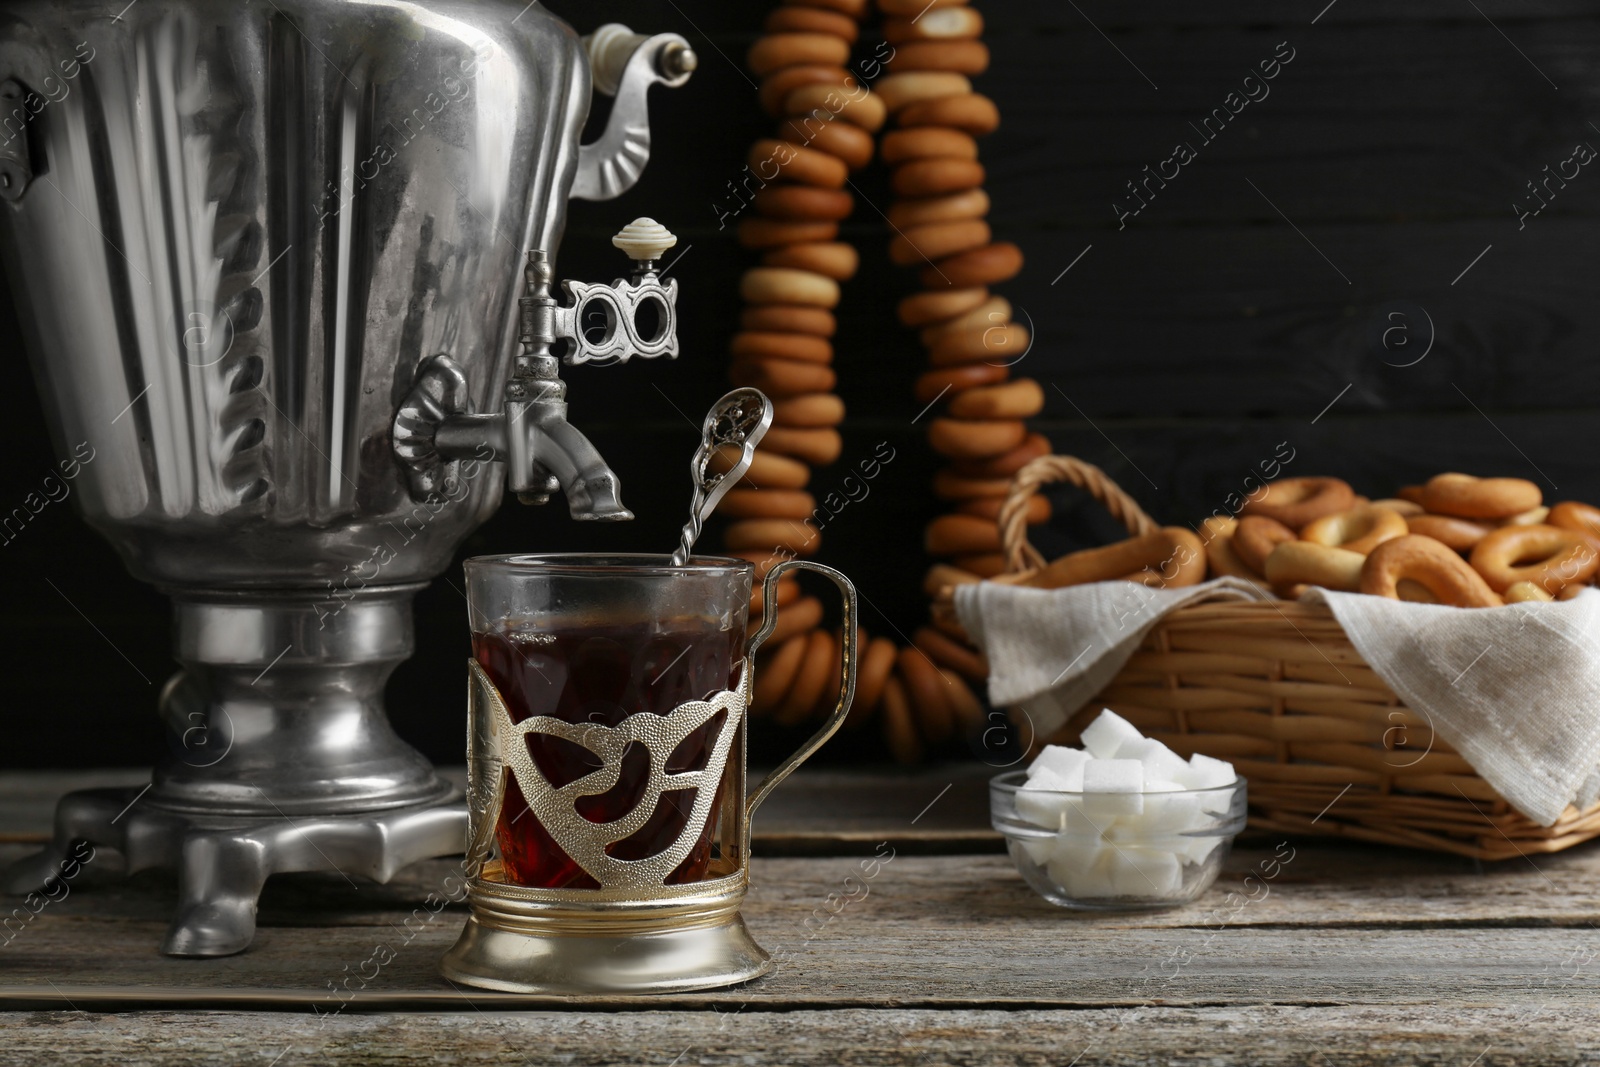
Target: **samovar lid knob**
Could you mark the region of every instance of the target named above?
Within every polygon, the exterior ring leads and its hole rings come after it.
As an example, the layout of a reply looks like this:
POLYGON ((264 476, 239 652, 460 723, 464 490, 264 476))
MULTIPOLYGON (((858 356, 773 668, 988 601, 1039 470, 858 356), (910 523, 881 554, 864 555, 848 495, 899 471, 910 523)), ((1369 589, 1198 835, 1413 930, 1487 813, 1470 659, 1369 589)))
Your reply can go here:
POLYGON ((675 246, 678 240, 676 236, 651 218, 637 218, 612 238, 612 243, 637 262, 646 263, 659 259, 664 252, 675 246))

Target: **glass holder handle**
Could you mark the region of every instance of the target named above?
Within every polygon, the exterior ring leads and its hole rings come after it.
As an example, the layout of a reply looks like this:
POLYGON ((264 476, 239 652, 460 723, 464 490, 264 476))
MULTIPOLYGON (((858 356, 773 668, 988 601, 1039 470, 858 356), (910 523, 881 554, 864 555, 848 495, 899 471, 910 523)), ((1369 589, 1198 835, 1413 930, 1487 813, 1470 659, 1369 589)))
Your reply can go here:
POLYGON ((805 560, 786 560, 773 567, 765 578, 763 603, 766 608, 762 625, 749 643, 745 654, 752 665, 758 648, 770 635, 776 623, 776 612, 769 607, 777 603, 777 584, 782 575, 792 570, 809 570, 827 577, 839 590, 843 606, 841 664, 843 679, 838 700, 824 723, 813 736, 763 779, 747 800, 745 814, 745 851, 747 856, 751 817, 767 795, 832 737, 844 722, 853 701, 857 674, 857 626, 858 600, 855 587, 843 573, 831 567, 805 560))

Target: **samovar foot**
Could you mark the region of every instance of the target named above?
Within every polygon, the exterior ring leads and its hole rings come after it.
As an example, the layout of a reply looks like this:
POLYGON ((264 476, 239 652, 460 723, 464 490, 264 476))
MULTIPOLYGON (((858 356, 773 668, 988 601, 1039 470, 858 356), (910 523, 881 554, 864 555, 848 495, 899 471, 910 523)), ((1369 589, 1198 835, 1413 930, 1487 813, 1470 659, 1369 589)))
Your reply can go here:
POLYGON ((402 868, 420 860, 462 852, 467 830, 467 810, 459 791, 429 803, 374 812, 243 820, 176 812, 142 799, 144 790, 104 789, 69 793, 58 805, 52 842, 43 852, 14 863, 0 880, 8 893, 46 892, 96 861, 96 847, 120 852, 127 875, 151 868, 176 868, 180 884, 179 907, 161 947, 165 955, 216 958, 248 949, 254 935, 258 897, 268 876, 280 873, 324 871, 386 883, 402 868))

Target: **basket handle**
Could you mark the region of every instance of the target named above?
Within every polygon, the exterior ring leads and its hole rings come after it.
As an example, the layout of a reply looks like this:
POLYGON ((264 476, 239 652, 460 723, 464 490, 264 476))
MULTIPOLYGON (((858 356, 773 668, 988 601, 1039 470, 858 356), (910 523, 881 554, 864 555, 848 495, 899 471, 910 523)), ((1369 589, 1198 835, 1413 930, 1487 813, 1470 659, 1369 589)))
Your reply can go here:
POLYGON ((1105 507, 1108 513, 1126 526, 1132 536, 1140 536, 1158 530, 1159 526, 1132 497, 1096 466, 1075 457, 1063 455, 1047 455, 1029 462, 1014 475, 1009 492, 1000 509, 998 518, 1003 549, 1007 562, 1007 573, 1018 573, 1043 567, 1047 561, 1030 543, 1027 536, 1027 502, 1044 484, 1068 482, 1084 490, 1105 507))

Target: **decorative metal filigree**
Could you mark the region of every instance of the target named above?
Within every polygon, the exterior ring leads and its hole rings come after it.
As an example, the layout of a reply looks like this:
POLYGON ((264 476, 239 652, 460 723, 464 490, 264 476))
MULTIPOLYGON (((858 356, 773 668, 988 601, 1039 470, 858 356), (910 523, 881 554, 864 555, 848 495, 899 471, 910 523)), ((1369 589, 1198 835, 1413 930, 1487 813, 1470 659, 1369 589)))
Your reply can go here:
POLYGON ((663 285, 654 272, 606 284, 566 281, 561 284, 572 305, 554 308, 555 334, 569 342, 565 362, 575 365, 590 363, 606 364, 624 362, 635 356, 646 358, 676 358, 680 351, 676 325, 677 279, 670 279, 663 285), (647 303, 654 305, 656 322, 652 337, 643 336, 637 319, 647 303), (587 328, 597 310, 604 316, 605 329, 592 339, 587 328))
POLYGON ((481 667, 474 661, 469 661, 467 764, 466 796, 469 819, 468 841, 466 849, 466 870, 475 877, 481 872, 492 854, 495 826, 502 807, 508 770, 501 755, 500 724, 509 719, 497 690, 481 667))
POLYGON ((741 668, 738 689, 720 692, 707 701, 684 702, 666 716, 640 711, 613 728, 593 723, 573 724, 545 715, 514 723, 497 689, 477 662, 470 659, 469 807, 473 823, 468 854, 469 864, 486 859, 503 801, 505 774, 513 776, 529 807, 551 838, 604 889, 659 887, 688 857, 706 826, 730 752, 749 701, 750 675, 748 659, 741 668), (683 830, 669 848, 640 860, 617 859, 606 848, 638 832, 652 816, 664 792, 695 789, 695 799, 683 830), (634 743, 643 744, 650 756, 649 774, 639 801, 627 814, 606 823, 594 823, 579 814, 575 805, 580 798, 606 793, 618 783, 624 753, 634 743), (587 748, 601 758, 601 767, 559 788, 552 785, 531 757, 525 740, 530 733, 554 736, 587 748), (688 736, 722 712, 726 712, 703 770, 667 774, 665 762, 688 736))

